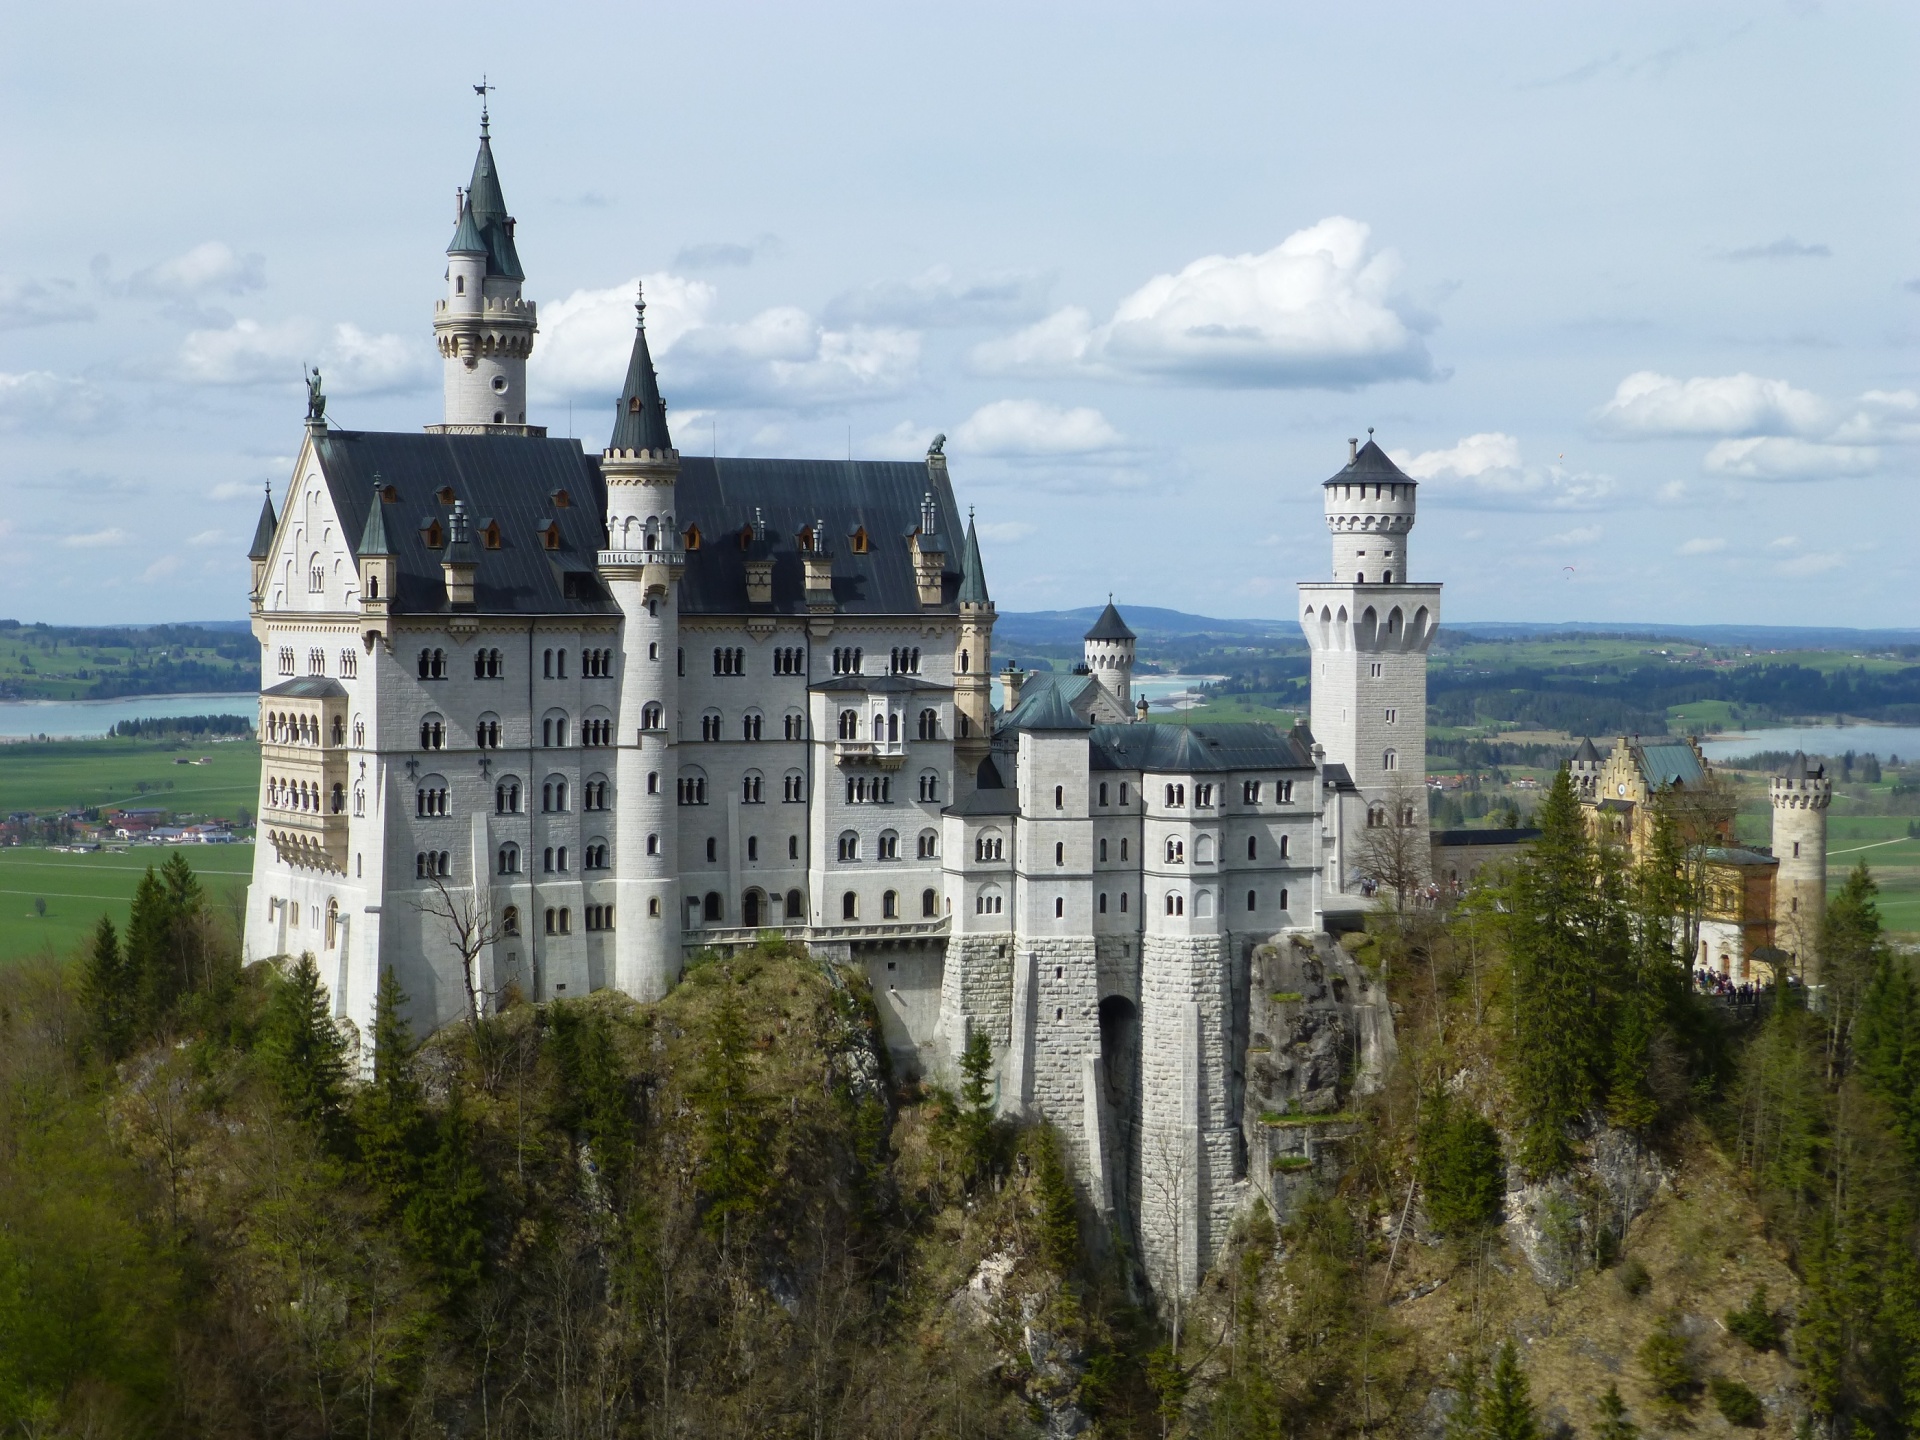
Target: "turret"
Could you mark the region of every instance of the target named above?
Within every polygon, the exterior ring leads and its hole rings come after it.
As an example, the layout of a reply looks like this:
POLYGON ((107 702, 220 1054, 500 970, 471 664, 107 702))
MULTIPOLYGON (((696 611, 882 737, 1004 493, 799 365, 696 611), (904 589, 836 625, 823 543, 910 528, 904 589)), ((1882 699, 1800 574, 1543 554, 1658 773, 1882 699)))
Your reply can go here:
POLYGON ((676 982, 681 962, 676 792, 678 778, 674 739, 678 718, 678 584, 686 560, 674 511, 679 462, 646 339, 644 295, 636 297, 636 333, 609 443, 600 458, 607 489, 607 549, 598 553, 599 570, 623 616, 616 769, 617 913, 614 984, 621 991, 642 1000, 658 999, 676 982))
POLYGON ((253 606, 256 610, 260 603, 267 567, 271 558, 273 541, 277 530, 277 520, 269 488, 266 493, 249 553, 251 565, 251 594, 253 606))
POLYGON ((394 588, 396 559, 383 522, 386 488, 377 472, 373 483, 370 507, 356 551, 364 640, 370 650, 375 636, 390 642, 390 619, 394 588))
POLYGON ((1826 894, 1826 813, 1832 799, 1832 785, 1822 766, 1797 751, 1784 769, 1770 780, 1769 797, 1772 807, 1772 849, 1778 863, 1775 885, 1775 945, 1800 960, 1808 984, 1817 984, 1817 944, 1826 894))
POLYGON ((1110 594, 1107 606, 1083 638, 1084 661, 1089 672, 1115 696, 1123 709, 1131 704, 1131 677, 1135 661, 1136 636, 1127 626, 1114 605, 1110 594))
POLYGON ((992 633, 997 613, 988 593, 973 514, 970 509, 962 556, 961 581, 957 596, 960 619, 958 646, 954 661, 957 757, 961 762, 957 767, 964 775, 986 755, 991 736, 992 633))
POLYGON ((1363 447, 1357 439, 1349 439, 1350 453, 1348 465, 1322 485, 1327 525, 1333 537, 1333 581, 1358 585, 1405 583, 1410 576, 1409 535, 1415 521, 1417 483, 1401 471, 1372 438, 1372 431, 1363 447))
POLYGON ((1590 738, 1584 738, 1569 763, 1570 777, 1576 792, 1583 801, 1595 801, 1598 797, 1599 776, 1603 763, 1603 758, 1590 738))
POLYGON ((523 271, 514 241, 515 221, 507 211, 491 148, 488 115, 483 107, 479 150, 468 188, 456 193, 456 230, 447 248, 446 297, 437 302, 434 329, 443 360, 444 398, 443 423, 430 431, 524 433, 526 425, 526 365, 537 328, 535 306, 522 298, 523 271))

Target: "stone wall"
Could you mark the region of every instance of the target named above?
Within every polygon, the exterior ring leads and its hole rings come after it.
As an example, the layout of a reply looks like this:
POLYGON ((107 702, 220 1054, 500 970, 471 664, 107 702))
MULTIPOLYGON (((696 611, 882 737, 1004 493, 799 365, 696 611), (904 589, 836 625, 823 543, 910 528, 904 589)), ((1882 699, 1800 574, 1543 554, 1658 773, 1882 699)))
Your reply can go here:
POLYGON ((985 1030, 1002 1071, 1009 1046, 1013 992, 1013 968, 1010 937, 1004 934, 955 935, 948 939, 941 982, 937 1044, 945 1056, 941 1066, 946 1083, 958 1082, 958 1064, 970 1033, 985 1030))

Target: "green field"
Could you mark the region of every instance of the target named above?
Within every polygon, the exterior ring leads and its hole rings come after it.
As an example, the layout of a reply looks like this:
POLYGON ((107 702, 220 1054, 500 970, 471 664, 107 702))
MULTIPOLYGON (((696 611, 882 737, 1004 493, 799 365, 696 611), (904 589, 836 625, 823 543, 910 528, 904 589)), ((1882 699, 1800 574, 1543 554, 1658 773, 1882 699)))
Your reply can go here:
POLYGON ((258 745, 247 742, 100 739, 0 745, 0 816, 19 811, 47 812, 108 806, 162 806, 175 812, 234 820, 257 804, 259 777, 258 745), (208 764, 176 763, 206 759, 208 764))
POLYGON ((0 849, 0 962, 49 952, 64 956, 83 943, 103 911, 124 929, 134 889, 147 866, 161 866, 171 854, 182 853, 200 876, 216 911, 225 908, 229 893, 243 892, 252 871, 253 845, 136 846, 124 853, 70 854, 26 846, 0 849), (45 916, 36 914, 35 899, 45 900, 45 916))
POLYGON ((246 690, 257 686, 258 647, 249 634, 185 626, 78 628, 22 624, 0 620, 0 697, 55 699, 103 698, 117 695, 246 690))

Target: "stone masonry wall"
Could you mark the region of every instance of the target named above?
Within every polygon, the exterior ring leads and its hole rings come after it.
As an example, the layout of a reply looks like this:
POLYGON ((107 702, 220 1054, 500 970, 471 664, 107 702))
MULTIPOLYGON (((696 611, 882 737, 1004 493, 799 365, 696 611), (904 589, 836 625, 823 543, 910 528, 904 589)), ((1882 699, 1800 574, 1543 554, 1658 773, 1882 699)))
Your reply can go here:
MULTIPOLYGON (((1099 1054, 1098 993, 1094 937, 1021 937, 1015 941, 1022 957, 1031 955, 1035 974, 1029 1111, 1049 1121, 1058 1129, 1075 1175, 1090 1187, 1094 1173, 1086 1125, 1084 1057, 1099 1054)), ((1102 1209, 1111 1201, 1100 1199, 1102 1209)))
POLYGON ((945 1052, 942 1080, 957 1084, 959 1062, 969 1031, 986 1031, 1002 1074, 1009 1045, 1013 989, 1013 967, 1010 937, 1005 934, 951 936, 947 942, 940 998, 939 1045, 945 1052))

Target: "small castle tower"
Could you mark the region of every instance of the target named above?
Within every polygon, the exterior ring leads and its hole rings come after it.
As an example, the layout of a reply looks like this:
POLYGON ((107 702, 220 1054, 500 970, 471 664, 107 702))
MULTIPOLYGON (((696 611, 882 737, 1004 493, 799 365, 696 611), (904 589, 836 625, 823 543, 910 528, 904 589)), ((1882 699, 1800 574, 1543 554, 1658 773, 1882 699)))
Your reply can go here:
POLYGON ((1131 706, 1131 678, 1135 660, 1136 636, 1125 623, 1113 603, 1111 594, 1106 607, 1084 637, 1084 659, 1087 669, 1118 701, 1123 711, 1131 706))
POLYGON ((523 271, 514 242, 515 220, 507 212, 490 144, 488 113, 483 105, 479 150, 468 189, 458 195, 456 231, 447 249, 447 295, 436 303, 434 329, 444 368, 443 422, 429 431, 526 433, 526 366, 537 330, 535 305, 522 298, 523 271))
POLYGON ((1584 739, 1569 763, 1570 776, 1577 795, 1582 801, 1593 802, 1598 798, 1600 773, 1603 765, 1603 759, 1590 737, 1584 739))
POLYGON ((674 739, 678 713, 678 586, 686 561, 674 513, 679 458, 671 438, 644 327, 644 298, 636 297, 636 335, 611 435, 600 464, 607 483, 606 524, 609 548, 598 555, 598 569, 624 615, 616 769, 616 823, 621 866, 616 886, 621 922, 616 931, 615 985, 625 993, 647 1001, 662 997, 679 976, 681 912, 675 858, 678 854, 674 739))
MULTIPOLYGON (((962 557, 961 582, 957 595, 960 618, 958 646, 954 661, 956 724, 955 748, 957 773, 969 787, 978 764, 987 757, 992 735, 992 635, 997 612, 988 592, 975 524, 970 510, 962 557)), ((1009 691, 1007 709, 1011 711, 1018 686, 1009 691)))
POLYGON ((1803 752, 1796 752, 1785 768, 1771 780, 1772 848, 1778 863, 1774 900, 1775 945, 1800 960, 1808 984, 1818 983, 1812 968, 1817 964, 1816 946, 1825 903, 1827 810, 1832 800, 1832 787, 1822 765, 1811 762, 1803 752))

